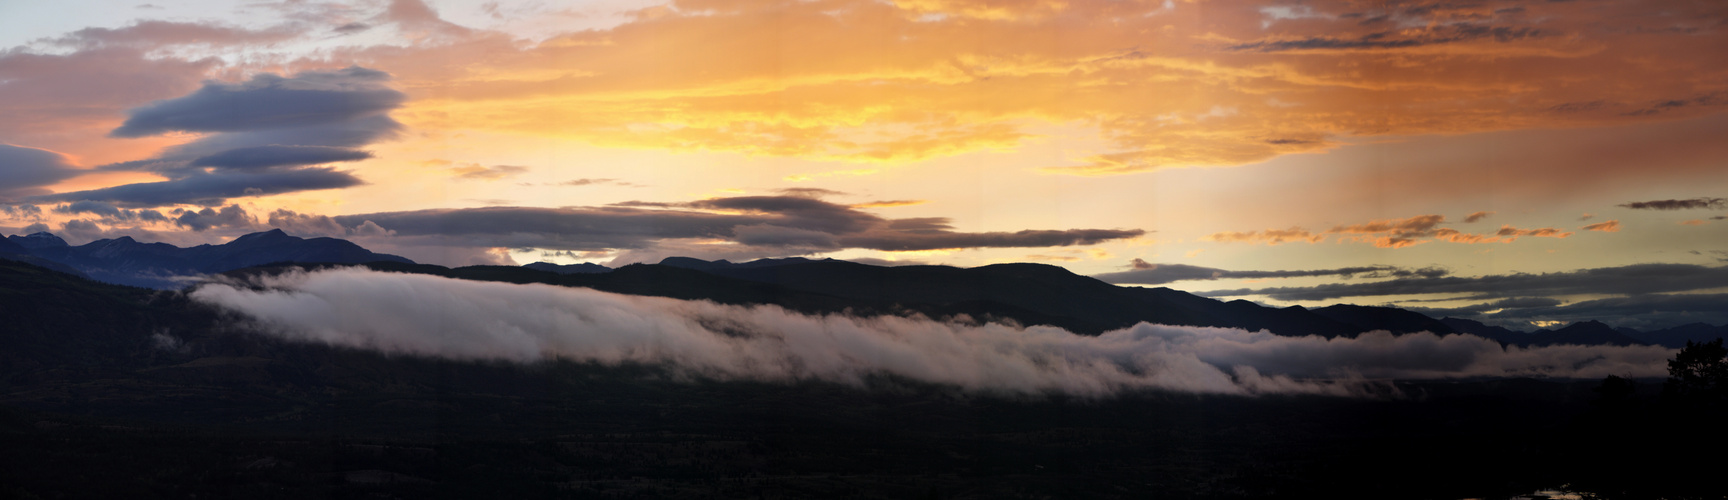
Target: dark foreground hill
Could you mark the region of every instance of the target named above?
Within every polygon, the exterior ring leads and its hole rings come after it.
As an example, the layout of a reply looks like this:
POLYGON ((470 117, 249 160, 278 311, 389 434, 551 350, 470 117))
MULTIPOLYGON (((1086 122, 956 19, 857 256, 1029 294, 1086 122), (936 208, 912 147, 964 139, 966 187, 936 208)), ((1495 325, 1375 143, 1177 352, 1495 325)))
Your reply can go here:
MULTIPOLYGON (((107 285, 25 264, 0 261, 0 302, 6 309, 0 349, 0 498, 1335 498, 1498 498, 1595 477, 1602 464, 1648 491, 1686 493, 1690 478, 1711 478, 1716 462, 1678 460, 1658 454, 1598 456, 1608 442, 1680 442, 1688 426, 1658 425, 1604 411, 1593 382, 1514 380, 1400 384, 1404 398, 1230 397, 1143 392, 1099 400, 986 396, 902 380, 874 379, 865 388, 821 383, 775 384, 674 378, 658 367, 547 362, 531 365, 439 361, 273 340, 175 292, 107 285)), ((1653 384, 1644 382, 1615 408, 1649 404, 1653 384)), ((465 268, 445 271, 522 278, 502 268, 465 268)), ((689 271, 644 265, 642 273, 689 271)), ((613 286, 649 286, 645 276, 613 286)))

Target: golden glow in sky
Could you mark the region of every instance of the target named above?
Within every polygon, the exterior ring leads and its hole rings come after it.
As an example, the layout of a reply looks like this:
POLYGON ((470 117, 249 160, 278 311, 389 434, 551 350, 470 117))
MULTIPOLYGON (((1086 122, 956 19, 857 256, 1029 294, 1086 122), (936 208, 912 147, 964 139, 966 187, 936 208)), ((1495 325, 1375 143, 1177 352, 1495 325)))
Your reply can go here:
MULTIPOLYGON (((121 235, 180 244, 214 242, 274 226, 302 236, 335 236, 430 263, 651 262, 673 255, 739 260, 794 256, 961 265, 1035 260, 1125 284, 1166 285, 1282 304, 1440 299, 1442 308, 1506 299, 1477 289, 1313 297, 1274 290, 1393 280, 1439 280, 1676 265, 1715 269, 1728 257, 1728 205, 1728 8, 1719 2, 1590 1, 1485 3, 1320 1, 693 0, 669 2, 430 2, 399 1, 85 4, 1 7, 0 106, 0 204, 8 234, 49 229, 76 244, 121 235)), ((1533 288, 1527 295, 1563 301, 1633 294, 1533 288)))

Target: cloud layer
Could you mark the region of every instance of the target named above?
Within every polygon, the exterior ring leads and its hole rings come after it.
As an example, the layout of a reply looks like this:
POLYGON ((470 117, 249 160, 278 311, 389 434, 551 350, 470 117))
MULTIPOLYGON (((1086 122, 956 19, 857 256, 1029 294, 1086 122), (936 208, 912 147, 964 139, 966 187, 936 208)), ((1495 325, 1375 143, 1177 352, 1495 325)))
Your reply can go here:
POLYGON ((873 377, 888 376, 988 393, 1106 396, 1146 390, 1245 395, 1293 393, 1364 395, 1373 392, 1367 380, 1518 376, 1597 378, 1608 375, 1660 376, 1672 351, 1659 347, 1557 346, 1522 349, 1471 336, 1369 333, 1356 338, 1284 337, 1265 332, 1142 324, 1091 338, 1054 328, 941 322, 920 318, 798 315, 773 306, 744 307, 652 297, 615 295, 588 289, 468 281, 349 268, 267 277, 251 283, 209 283, 191 292, 192 299, 245 314, 264 332, 290 339, 418 356, 531 363, 552 359, 599 363, 661 365, 681 374, 719 379, 785 382, 816 380, 866 386, 873 377))
POLYGON ((79 173, 64 155, 50 151, 0 143, 0 202, 15 201, 29 195, 46 192, 43 187, 74 176, 79 173))
POLYGON ((182 97, 157 101, 131 110, 129 119, 109 134, 114 137, 135 138, 182 132, 207 134, 201 138, 170 148, 153 158, 106 165, 102 170, 151 172, 167 177, 167 181, 131 184, 38 197, 46 202, 98 201, 133 207, 157 207, 181 204, 220 205, 229 199, 356 186, 363 182, 350 173, 322 165, 368 159, 372 154, 354 148, 396 136, 403 127, 387 115, 406 101, 406 95, 387 86, 391 75, 367 68, 353 67, 332 71, 305 71, 287 77, 264 72, 240 83, 207 82, 198 90, 182 97))
POLYGON ((1720 209, 1728 206, 1723 198, 1701 197, 1702 198, 1654 200, 1639 202, 1630 202, 1618 205, 1625 208, 1649 210, 1665 210, 1708 209, 1720 209))
MULTIPOLYGON (((1471 244, 1486 243, 1511 243, 1523 237, 1567 238, 1575 233, 1555 228, 1522 229, 1509 225, 1504 225, 1494 233, 1482 234, 1468 233, 1440 226, 1447 221, 1443 215, 1429 214, 1400 219, 1382 219, 1359 224, 1339 225, 1323 232, 1313 232, 1301 227, 1242 232, 1221 232, 1202 237, 1204 241, 1222 242, 1261 243, 1272 245, 1295 242, 1319 243, 1331 235, 1338 235, 1338 241, 1368 242, 1379 248, 1403 248, 1433 241, 1471 244)), ((1478 222, 1493 212, 1475 212, 1465 218, 1464 223, 1478 222)))
MULTIPOLYGON (((1696 116, 1721 110, 1725 89, 1713 76, 1721 54, 1684 48, 1722 45, 1716 7, 1690 3, 1655 9, 1636 1, 1540 2, 1514 6, 1485 3, 1313 1, 1294 7, 1241 2, 1029 2, 821 0, 808 2, 683 0, 644 10, 615 28, 565 33, 536 44, 521 44, 515 34, 441 27, 436 42, 412 47, 357 48, 341 55, 386 66, 424 92, 426 109, 486 119, 462 121, 464 126, 571 137, 596 144, 872 162, 915 160, 974 151, 1013 148, 1038 135, 1039 124, 1071 124, 1094 131, 1109 147, 1053 161, 1048 172, 1101 176, 1194 165, 1242 165, 1284 154, 1322 150, 1354 137, 1465 133, 1519 128, 1613 124, 1696 116), (487 55, 467 65, 449 65, 453 56, 487 55)), ((414 1, 416 7, 416 23, 437 22, 436 14, 414 1)))
POLYGON ((1442 276, 1438 277, 1401 279, 1364 283, 1338 283, 1304 287, 1280 287, 1253 289, 1222 290, 1202 293, 1207 296, 1265 295, 1280 300, 1327 300, 1351 297, 1444 293, 1469 294, 1478 298, 1500 298, 1526 296, 1609 295, 1634 295, 1705 290, 1728 286, 1728 267, 1654 263, 1539 274, 1524 273, 1473 277, 1442 276))
POLYGON ((435 238, 451 246, 530 247, 566 250, 592 250, 647 247, 665 239, 719 239, 745 246, 775 249, 782 253, 805 253, 852 248, 898 251, 990 247, 1040 247, 1086 245, 1141 236, 1144 230, 1114 229, 1025 230, 1009 232, 955 232, 946 218, 886 219, 849 206, 801 196, 741 196, 680 203, 632 202, 614 206, 553 208, 497 207, 374 213, 331 217, 338 226, 352 227, 369 221, 402 237, 435 238))
POLYGON ((1092 277, 1109 283, 1122 284, 1156 285, 1179 281, 1233 279, 1256 279, 1310 277, 1323 276, 1377 278, 1439 277, 1449 274, 1448 270, 1436 267, 1409 269, 1381 265, 1309 270, 1229 270, 1180 264, 1153 264, 1134 258, 1131 264, 1134 270, 1096 275, 1092 277))

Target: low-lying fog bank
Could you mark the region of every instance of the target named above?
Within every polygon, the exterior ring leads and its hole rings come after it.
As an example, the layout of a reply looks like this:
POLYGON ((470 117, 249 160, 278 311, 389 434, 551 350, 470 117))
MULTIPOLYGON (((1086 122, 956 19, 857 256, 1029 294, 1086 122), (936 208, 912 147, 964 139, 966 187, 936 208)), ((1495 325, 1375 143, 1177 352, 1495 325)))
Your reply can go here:
POLYGON ((1465 335, 1367 333, 1356 338, 1289 337, 1235 329, 1140 324, 1090 338, 1052 327, 965 324, 920 318, 798 314, 773 306, 736 306, 534 284, 511 284, 343 268, 256 278, 254 282, 208 283, 191 292, 192 298, 251 317, 259 331, 280 337, 391 353, 465 360, 495 360, 530 363, 554 358, 612 364, 629 363, 660 364, 690 376, 767 381, 820 380, 862 385, 868 377, 885 375, 991 393, 1108 396, 1127 391, 1154 389, 1213 394, 1312 394, 1368 396, 1385 394, 1383 380, 1521 376, 1579 378, 1664 376, 1673 350, 1658 346, 1583 346, 1503 347, 1491 340, 1465 335))

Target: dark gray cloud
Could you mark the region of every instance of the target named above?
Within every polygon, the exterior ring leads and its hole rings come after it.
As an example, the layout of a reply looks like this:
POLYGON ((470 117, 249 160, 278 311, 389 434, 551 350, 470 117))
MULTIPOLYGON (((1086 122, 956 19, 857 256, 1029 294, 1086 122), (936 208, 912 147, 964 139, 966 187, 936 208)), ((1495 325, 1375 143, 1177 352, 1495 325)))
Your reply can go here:
POLYGON ((577 250, 592 250, 610 248, 639 248, 659 239, 684 238, 730 238, 733 227, 778 222, 776 217, 756 215, 734 215, 672 210, 650 210, 626 207, 568 208, 505 207, 483 207, 466 209, 439 209, 340 216, 332 217, 341 227, 354 227, 368 221, 402 236, 431 236, 453 246, 508 247, 529 247, 577 250))
POLYGON ((1265 40, 1229 46, 1228 50, 1241 51, 1274 52, 1304 50, 1396 49, 1482 40, 1491 40, 1503 43, 1547 36, 1545 32, 1533 28, 1468 24, 1454 24, 1419 30, 1380 31, 1351 38, 1338 38, 1322 36, 1287 40, 1265 40))
POLYGON ((1557 299, 1545 297, 1515 297, 1454 308, 1441 308, 1405 307, 1405 309, 1421 313, 1436 318, 1449 317, 1466 317, 1477 316, 1490 311, 1524 308, 1549 307, 1561 306, 1563 302, 1557 299))
POLYGON ((0 201, 17 199, 22 197, 47 192, 41 188, 77 175, 81 172, 72 166, 66 157, 55 152, 0 143, 0 201))
POLYGON ((340 216, 332 218, 340 227, 351 227, 370 221, 401 236, 438 238, 447 245, 493 247, 530 247, 567 250, 634 249, 655 245, 658 240, 698 238, 721 239, 747 246, 789 248, 810 252, 855 248, 886 250, 918 250, 983 247, 1036 247, 1082 245, 1143 235, 1141 230, 1087 229, 973 233, 955 232, 944 218, 888 220, 848 206, 797 196, 748 196, 679 203, 629 202, 612 206, 549 208, 503 207, 428 210, 340 216))
POLYGON ((175 225, 189 228, 195 231, 203 231, 214 228, 249 228, 257 226, 257 220, 238 205, 230 205, 219 209, 207 208, 197 211, 178 209, 171 212, 177 216, 174 220, 175 225))
POLYGON ((745 196, 741 197, 718 198, 687 203, 683 206, 700 209, 731 211, 777 216, 783 226, 820 231, 834 234, 859 232, 882 223, 884 219, 849 207, 815 199, 795 196, 745 196))
POLYGON ((61 233, 65 238, 73 241, 82 240, 88 241, 101 238, 105 235, 101 226, 93 221, 81 219, 72 219, 62 223, 61 228, 61 233))
POLYGON ((345 35, 358 33, 366 31, 372 28, 370 25, 358 22, 352 22, 333 28, 332 31, 334 32, 345 35))
POLYGON ((107 203, 88 200, 81 200, 73 203, 58 205, 53 208, 54 212, 64 214, 84 214, 95 215, 108 222, 168 222, 168 218, 159 211, 146 209, 136 210, 123 209, 107 203))
POLYGON ((1467 294, 1480 299, 1534 296, 1598 295, 1632 295, 1706 290, 1728 286, 1728 266, 1706 266, 1687 264, 1665 264, 1654 263, 1553 273, 1493 275, 1478 277, 1451 277, 1411 278, 1365 283, 1336 283, 1305 287, 1283 287, 1213 291, 1199 294, 1212 297, 1262 295, 1281 300, 1320 301, 1351 297, 1427 294, 1467 294))
POLYGON ((161 159, 186 160, 220 153, 227 150, 272 145, 293 145, 355 148, 397 137, 403 126, 387 115, 361 117, 352 121, 241 132, 219 133, 168 150, 161 159))
POLYGON ((1728 201, 1723 198, 1700 197, 1691 199, 1677 199, 1657 200, 1638 202, 1630 202, 1619 205, 1621 207, 1634 209, 1665 210, 1669 211, 1691 209, 1721 209, 1728 205, 1728 201))
POLYGON ((405 95, 384 85, 391 77, 386 73, 358 66, 332 72, 307 71, 288 77, 267 73, 256 75, 250 81, 234 84, 208 81, 201 89, 185 97, 160 101, 132 110, 128 119, 110 134, 116 137, 142 137, 177 131, 192 132, 245 132, 344 123, 383 114, 401 105, 406 99, 405 95))
POLYGON ((1010 232, 963 233, 945 231, 929 233, 913 232, 876 232, 839 238, 839 242, 843 247, 893 251, 909 251, 993 247, 1038 247, 1091 245, 1113 240, 1133 238, 1145 234, 1139 230, 1086 229, 1068 230, 1026 230, 1010 232))
POLYGON ((1473 223, 1484 219, 1494 214, 1496 212, 1488 211, 1478 211, 1467 215, 1462 222, 1469 223, 1473 223))
POLYGON ((1278 270, 1270 271, 1256 270, 1236 271, 1180 264, 1153 264, 1135 258, 1131 264, 1134 270, 1096 275, 1092 277, 1109 283, 1122 284, 1155 285, 1181 281, 1232 279, 1257 279, 1332 276, 1373 278, 1394 277, 1437 277, 1449 274, 1446 269, 1436 267, 1412 269, 1381 265, 1312 270, 1278 270))
POLYGON ((0 205, 0 214, 3 214, 6 218, 16 220, 41 220, 43 213, 41 208, 35 205, 29 204, 18 204, 16 205, 0 205))
POLYGON ((840 196, 848 194, 840 191, 822 188, 800 187, 782 188, 773 191, 784 195, 814 198, 820 198, 826 196, 840 196))
POLYGON ((208 133, 203 138, 169 149, 157 157, 102 166, 103 170, 148 171, 167 177, 167 181, 126 185, 36 198, 49 202, 102 201, 125 207, 148 207, 181 204, 220 205, 232 198, 270 195, 309 190, 345 188, 363 183, 354 174, 316 165, 367 159, 371 154, 354 148, 396 136, 403 127, 387 114, 405 101, 405 95, 387 86, 390 74, 357 66, 335 71, 304 71, 288 77, 265 73, 241 83, 205 82, 200 89, 184 97, 162 100, 131 110, 129 119, 110 134, 117 137, 139 137, 174 132, 208 133))
POLYGON ((611 178, 583 178, 558 183, 558 185, 567 186, 583 186, 601 184, 613 183, 617 181, 617 179, 611 178))
POLYGON ((1558 113, 1580 113, 1600 110, 1612 104, 1608 101, 1602 100, 1595 100, 1591 101, 1586 101, 1568 102, 1554 105, 1547 108, 1551 111, 1558 113))
POLYGON ((106 188, 35 197, 35 201, 52 202, 101 201, 124 207, 145 208, 181 204, 192 204, 208 206, 220 205, 230 198, 261 196, 311 190, 343 188, 363 184, 361 180, 347 172, 326 168, 303 168, 290 170, 247 173, 197 174, 168 181, 130 184, 106 188))
POLYGON ((324 236, 339 237, 344 236, 348 233, 347 229, 330 217, 316 214, 301 214, 287 209, 277 209, 268 215, 267 222, 269 226, 281 229, 290 234, 303 237, 310 236, 324 236))
POLYGON ((733 228, 733 240, 741 244, 755 246, 783 247, 832 248, 840 246, 835 235, 821 231, 765 224, 738 226, 733 228))
POLYGON ((1722 93, 1711 93, 1684 98, 1666 99, 1649 103, 1644 107, 1623 113, 1630 116, 1645 116, 1658 114, 1677 109, 1684 108, 1719 106, 1728 101, 1722 93))
POLYGON ((299 146, 267 145, 230 149, 214 154, 197 158, 189 164, 193 167, 209 167, 246 170, 290 166, 302 166, 357 161, 372 158, 372 154, 368 152, 343 148, 324 146, 299 146))

